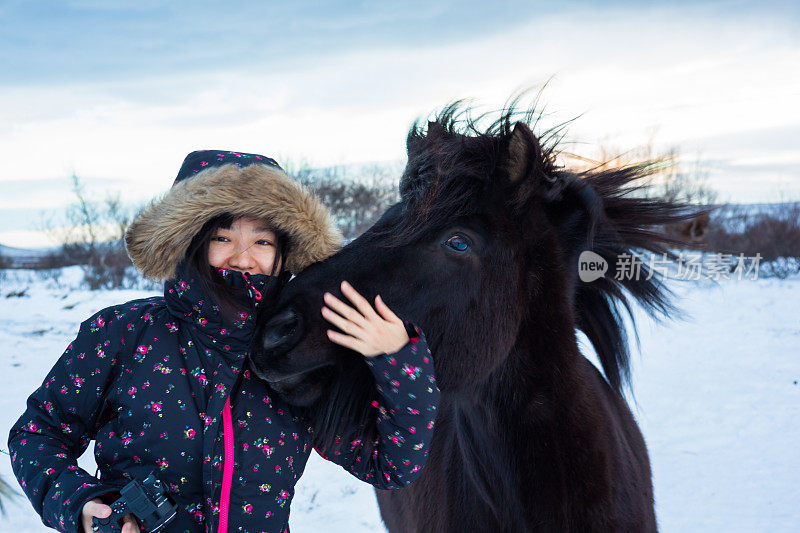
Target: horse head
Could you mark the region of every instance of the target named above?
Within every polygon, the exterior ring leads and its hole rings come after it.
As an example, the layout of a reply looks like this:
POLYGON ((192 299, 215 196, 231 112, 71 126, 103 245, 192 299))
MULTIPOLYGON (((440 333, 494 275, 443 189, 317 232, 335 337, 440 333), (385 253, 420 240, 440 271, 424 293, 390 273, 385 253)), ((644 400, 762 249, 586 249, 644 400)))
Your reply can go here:
POLYGON ((408 162, 400 182, 401 199, 367 231, 330 258, 306 269, 287 285, 280 298, 277 312, 261 327, 251 354, 254 371, 290 403, 307 406, 319 401, 338 405, 348 416, 364 417, 374 388, 361 356, 330 342, 324 332, 331 326, 320 315, 325 290, 341 297, 338 282, 346 280, 371 301, 377 293, 397 315, 417 325, 426 333, 434 358, 438 386, 444 394, 471 397, 506 372, 558 372, 553 343, 576 347, 575 329, 582 329, 595 347, 609 383, 617 390, 626 379, 628 357, 623 328, 614 301, 624 301, 623 287, 649 309, 665 310, 669 304, 657 279, 613 279, 616 256, 635 247, 668 254, 669 238, 648 228, 689 217, 684 206, 628 195, 625 186, 648 172, 646 165, 578 174, 557 165, 552 132, 538 136, 531 131, 532 111, 522 117, 512 108, 482 131, 458 104, 452 104, 426 125, 414 124, 407 138, 408 162), (592 250, 612 265, 611 275, 588 283, 578 279, 578 257, 583 250, 592 250), (524 353, 524 360, 511 369, 508 363, 511 352, 524 353))

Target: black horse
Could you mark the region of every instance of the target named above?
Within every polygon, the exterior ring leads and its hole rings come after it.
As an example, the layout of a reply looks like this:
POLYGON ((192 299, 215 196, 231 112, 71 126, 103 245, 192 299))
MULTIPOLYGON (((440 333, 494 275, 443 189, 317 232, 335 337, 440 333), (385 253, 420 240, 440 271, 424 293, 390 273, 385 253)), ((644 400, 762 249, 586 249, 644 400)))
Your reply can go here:
POLYGON ((331 258, 307 269, 285 288, 277 312, 262 331, 252 360, 257 373, 289 402, 306 407, 319 436, 316 447, 327 453, 355 431, 365 447, 372 443, 369 406, 376 389, 361 356, 328 342, 324 332, 329 326, 320 315, 324 290, 338 295, 338 283, 345 278, 370 299, 378 293, 397 314, 419 325, 428 337, 442 394, 427 463, 419 478, 403 489, 377 492, 382 518, 391 532, 536 531, 655 531, 656 527, 650 465, 645 443, 621 392, 629 380, 629 358, 622 309, 630 313, 630 297, 656 316, 675 312, 662 279, 642 259, 642 251, 674 257, 667 248, 680 243, 659 230, 662 225, 696 216, 696 209, 635 193, 653 167, 644 164, 609 170, 574 172, 558 167, 553 143, 533 135, 530 123, 535 115, 510 109, 483 131, 457 103, 444 109, 426 128, 414 125, 407 139, 408 163, 400 184, 401 199, 374 226, 331 258), (589 249, 607 261, 609 272, 590 283, 579 279, 578 257, 589 249), (602 365, 603 375, 580 353, 576 329, 586 333, 602 365))

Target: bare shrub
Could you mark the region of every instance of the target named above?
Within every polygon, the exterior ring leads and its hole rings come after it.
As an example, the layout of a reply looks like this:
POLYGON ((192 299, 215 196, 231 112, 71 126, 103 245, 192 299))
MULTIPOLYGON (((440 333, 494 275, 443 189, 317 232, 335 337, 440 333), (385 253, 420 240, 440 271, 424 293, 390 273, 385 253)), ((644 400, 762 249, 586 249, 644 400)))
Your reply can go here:
POLYGON ((698 161, 686 168, 686 164, 681 162, 677 150, 673 149, 666 154, 664 161, 670 163, 665 166, 664 171, 655 177, 652 190, 654 195, 665 199, 670 202, 678 202, 706 206, 714 205, 717 201, 718 193, 708 185, 708 170, 698 161))
POLYGON ((756 212, 746 206, 736 206, 730 205, 720 208, 719 215, 713 219, 707 237, 708 248, 722 253, 741 254, 752 257, 760 253, 763 273, 781 278, 785 278, 797 272, 800 265, 800 202, 786 202, 777 205, 772 209, 756 212))
POLYGON ((653 141, 625 151, 608 145, 599 145, 597 158, 589 158, 566 152, 562 155, 570 162, 569 167, 600 170, 617 168, 644 163, 650 164, 652 173, 641 182, 641 188, 635 192, 642 196, 665 199, 670 202, 679 202, 704 206, 714 205, 717 201, 718 194, 708 183, 708 170, 700 160, 688 164, 682 157, 678 149, 674 147, 661 151, 655 148, 653 141))
POLYGON ((60 267, 58 268, 42 268, 39 273, 41 278, 42 279, 51 281, 57 288, 62 286, 63 271, 60 267))
POLYGON ((63 245, 55 250, 44 254, 33 268, 37 269, 50 270, 58 269, 79 264, 79 261, 70 253, 63 250, 63 245))
POLYGON ((10 500, 21 495, 12 489, 10 485, 0 478, 0 513, 5 516, 6 512, 5 507, 5 502, 10 500))
POLYGON ((387 208, 399 199, 396 176, 400 176, 389 166, 374 165, 354 170, 342 166, 314 169, 305 164, 297 168, 290 164, 291 174, 318 195, 321 200, 330 210, 335 222, 347 240, 353 239, 371 226, 387 208))
POLYGON ((666 224, 661 230, 670 237, 682 242, 681 248, 703 250, 707 248, 706 238, 711 224, 711 214, 716 210, 717 192, 708 185, 708 171, 700 160, 690 164, 681 158, 679 150, 673 147, 663 151, 657 151, 652 141, 641 146, 625 151, 613 148, 608 145, 600 145, 598 159, 584 157, 571 153, 565 152, 561 155, 567 160, 569 168, 601 170, 621 168, 637 165, 647 165, 648 173, 629 194, 633 196, 661 199, 671 203, 682 203, 695 209, 695 216, 688 220, 666 224))
POLYGON ((76 200, 66 210, 66 225, 60 225, 51 220, 46 221, 44 225, 47 233, 61 244, 59 251, 50 254, 42 259, 40 268, 57 268, 76 264, 83 266, 85 282, 90 290, 130 287, 137 284, 138 280, 132 278, 132 265, 125 248, 124 234, 135 213, 135 209, 123 205, 118 194, 109 194, 101 201, 92 200, 86 193, 85 188, 78 176, 73 174, 72 178, 72 191, 76 200))

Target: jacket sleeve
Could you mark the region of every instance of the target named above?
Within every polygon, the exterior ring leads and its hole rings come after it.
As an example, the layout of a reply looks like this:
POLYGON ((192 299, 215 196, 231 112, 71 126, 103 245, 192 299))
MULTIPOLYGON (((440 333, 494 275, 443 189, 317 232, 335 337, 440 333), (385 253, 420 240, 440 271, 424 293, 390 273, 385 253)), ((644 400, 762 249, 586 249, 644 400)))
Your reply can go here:
POLYGON ((45 525, 66 532, 81 531, 79 517, 84 503, 90 499, 117 489, 101 485, 95 477, 78 467, 77 459, 85 450, 96 432, 96 425, 104 403, 105 392, 112 375, 122 341, 118 315, 111 307, 95 315, 81 325, 79 333, 50 371, 42 384, 27 400, 27 409, 11 429, 8 442, 14 474, 45 525))
POLYGON ((373 403, 376 415, 377 434, 372 447, 365 447, 359 439, 343 442, 339 449, 325 458, 340 465, 356 477, 380 489, 401 488, 415 479, 425 464, 432 435, 440 393, 436 385, 432 357, 424 336, 418 328, 407 324, 410 335, 410 341, 397 353, 365 358, 376 382, 378 400, 373 403))

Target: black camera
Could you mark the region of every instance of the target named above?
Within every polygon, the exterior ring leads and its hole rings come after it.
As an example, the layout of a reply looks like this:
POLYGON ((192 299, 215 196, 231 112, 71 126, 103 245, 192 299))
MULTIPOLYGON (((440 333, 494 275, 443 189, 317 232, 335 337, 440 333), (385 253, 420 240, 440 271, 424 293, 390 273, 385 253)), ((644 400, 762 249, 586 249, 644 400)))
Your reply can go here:
POLYGON ((176 505, 165 493, 165 488, 159 479, 151 472, 141 483, 134 479, 120 490, 121 497, 111 504, 112 514, 106 518, 93 517, 92 531, 104 533, 121 533, 123 517, 127 514, 133 514, 141 523, 148 533, 154 533, 158 531, 176 516, 176 505))

